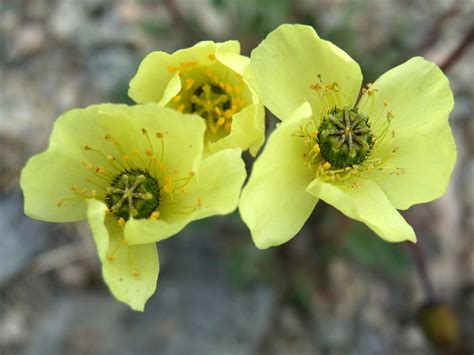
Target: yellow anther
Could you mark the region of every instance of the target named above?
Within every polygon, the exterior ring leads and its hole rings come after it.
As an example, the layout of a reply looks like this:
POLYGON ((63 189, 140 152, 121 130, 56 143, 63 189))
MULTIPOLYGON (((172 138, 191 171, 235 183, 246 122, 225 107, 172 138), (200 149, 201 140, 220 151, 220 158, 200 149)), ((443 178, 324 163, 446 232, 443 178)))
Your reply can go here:
POLYGON ((328 162, 325 162, 322 166, 323 169, 328 170, 331 166, 332 165, 328 162))
POLYGON ((325 85, 327 89, 333 91, 339 87, 337 83, 338 82, 331 82, 325 85))
POLYGON ((364 89, 363 92, 364 94, 365 92, 371 97, 375 95, 375 92, 378 90, 374 89, 374 88, 372 83, 368 83, 367 86, 367 88, 364 93, 364 89))
POLYGON ((383 105, 386 107, 390 106, 389 105, 388 101, 386 100, 384 100, 383 105))
POLYGON ((155 211, 150 215, 149 219, 150 217, 150 220, 156 220, 160 217, 160 213, 159 211, 155 211))
POLYGON ((181 95, 177 95, 172 98, 173 102, 179 102, 181 99, 181 95))
POLYGON ((192 177, 196 176, 196 173, 194 171, 190 171, 189 174, 190 177, 192 177))
POLYGON ((184 103, 183 105, 181 105, 176 109, 180 112, 184 112, 185 107, 184 103))
POLYGON ((216 60, 216 56, 213 54, 209 54, 211 55, 208 55, 209 60, 214 61, 216 60))
POLYGON ((71 185, 70 191, 75 193, 75 192, 79 191, 78 190, 77 186, 73 185, 72 187, 71 185))
POLYGON ((139 270, 134 267, 133 270, 133 276, 135 277, 139 277, 140 275, 140 274, 139 270))
POLYGON ((182 68, 185 69, 199 65, 197 61, 191 61, 189 62, 182 62, 181 65, 182 68))
POLYGON ((319 133, 317 129, 316 129, 312 131, 311 130, 310 135, 312 138, 316 138, 318 134, 319 133))
POLYGON ((226 118, 231 118, 233 114, 233 111, 229 109, 227 110, 226 110, 224 114, 226 118))
POLYGON ((157 132, 156 134, 156 138, 160 139, 163 138, 163 134, 161 132, 157 132))
POLYGON ((225 124, 225 127, 224 125, 225 130, 229 131, 231 130, 231 126, 232 126, 231 122, 229 122, 225 124))
POLYGON ((83 162, 83 166, 87 168, 88 169, 92 169, 93 167, 93 165, 91 163, 87 162, 83 162))
POLYGON ((172 65, 168 65, 167 70, 170 72, 175 72, 179 70, 180 69, 172 65))
POLYGON ((125 161, 128 161, 129 160, 129 156, 128 155, 125 155, 121 158, 125 161))
POLYGON ((186 84, 185 89, 188 90, 192 87, 195 82, 195 80, 191 78, 187 78, 186 80, 186 84))
POLYGON ((391 110, 387 113, 387 119, 392 120, 395 116, 394 112, 391 110))
POLYGON ((222 126, 225 122, 226 121, 224 117, 219 117, 218 121, 217 119, 217 124, 218 126, 222 126))
POLYGON ((146 151, 146 155, 151 157, 152 155, 153 157, 153 153, 151 149, 147 149, 146 151))
POLYGON ((318 144, 315 144, 312 149, 314 151, 312 152, 318 153, 320 152, 320 148, 318 144))
POLYGON ((124 226, 125 224, 126 223, 124 218, 122 216, 118 221, 118 225, 120 226, 124 226))
POLYGON ((97 172, 95 173, 99 173, 99 174, 104 172, 106 170, 102 167, 97 167, 95 171, 97 172))
POLYGON ((360 184, 354 181, 352 184, 352 188, 355 189, 356 189, 360 188, 360 184))
POLYGON ((318 91, 322 89, 322 85, 319 83, 314 83, 316 84, 311 84, 310 87, 312 89, 318 91))
POLYGON ((87 144, 85 147, 84 145, 84 150, 89 150, 89 151, 93 149, 89 146, 87 144))

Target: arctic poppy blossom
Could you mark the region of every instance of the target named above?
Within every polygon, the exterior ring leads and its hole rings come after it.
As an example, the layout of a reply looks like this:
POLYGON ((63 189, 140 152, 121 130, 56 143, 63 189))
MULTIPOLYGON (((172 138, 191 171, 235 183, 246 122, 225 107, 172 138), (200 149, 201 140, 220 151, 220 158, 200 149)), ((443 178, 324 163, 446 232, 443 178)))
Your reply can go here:
POLYGON ((364 223, 386 241, 397 242, 406 240, 417 241, 414 231, 396 209, 404 210, 415 204, 427 202, 440 197, 446 189, 456 158, 456 148, 448 121, 449 114, 453 107, 453 97, 447 78, 436 65, 420 57, 413 58, 387 72, 374 82, 361 90, 362 76, 359 66, 349 55, 333 44, 320 38, 312 27, 301 25, 282 25, 272 32, 251 54, 250 71, 253 76, 256 90, 265 106, 283 121, 271 135, 264 150, 255 163, 248 184, 244 187, 240 204, 240 213, 251 232, 257 247, 264 248, 281 244, 289 240, 300 230, 320 199, 335 207, 349 217, 364 223))
POLYGON ((239 41, 230 41, 219 43, 204 40, 189 48, 182 49, 170 54, 160 51, 153 52, 147 55, 140 65, 136 74, 130 82, 129 95, 136 103, 156 102, 163 106, 169 107, 184 113, 193 113, 199 115, 206 124, 205 145, 205 153, 212 153, 222 149, 239 147, 243 150, 249 149, 251 154, 255 156, 264 140, 264 113, 263 106, 258 97, 250 85, 247 73, 249 58, 241 55, 239 41))
POLYGON ((240 149, 225 149, 205 158, 202 157, 205 126, 201 118, 195 115, 187 115, 153 104, 147 104, 134 106, 102 104, 69 111, 56 121, 47 150, 31 158, 23 169, 20 182, 25 198, 25 214, 35 219, 54 222, 68 222, 88 220, 102 265, 103 277, 115 297, 136 310, 143 310, 146 301, 155 292, 159 269, 158 255, 155 242, 171 237, 184 228, 189 222, 213 215, 231 213, 237 206, 239 193, 246 175, 240 149))

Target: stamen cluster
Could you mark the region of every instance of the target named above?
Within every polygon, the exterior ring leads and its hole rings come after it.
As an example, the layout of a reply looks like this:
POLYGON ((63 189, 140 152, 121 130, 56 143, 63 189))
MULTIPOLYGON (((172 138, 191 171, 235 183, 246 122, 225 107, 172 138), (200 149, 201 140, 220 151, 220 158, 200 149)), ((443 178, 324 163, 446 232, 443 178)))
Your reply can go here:
POLYGON ((79 188, 75 185, 70 188, 72 195, 57 201, 57 206, 61 207, 65 201, 81 199, 97 198, 104 201, 110 213, 118 220, 118 224, 122 226, 131 218, 138 219, 148 219, 155 220, 160 218, 160 209, 165 206, 169 209, 177 207, 186 213, 190 213, 203 204, 200 196, 195 203, 187 203, 175 198, 177 193, 183 198, 186 194, 188 185, 195 176, 193 170, 184 176, 176 169, 170 171, 164 163, 165 145, 165 135, 161 132, 157 132, 155 136, 160 148, 156 147, 156 142, 152 141, 146 129, 142 128, 142 133, 149 148, 142 152, 134 148, 129 152, 125 150, 121 143, 109 134, 105 135, 104 139, 112 144, 117 154, 106 152, 89 145, 84 146, 84 151, 94 153, 96 157, 107 163, 107 167, 92 164, 86 161, 82 165, 91 173, 91 177, 85 177, 85 182, 93 189, 79 188))
MULTIPOLYGON (((323 112, 322 117, 313 117, 297 131, 292 135, 303 139, 305 145, 309 148, 303 157, 309 169, 318 177, 326 181, 342 181, 354 176, 363 176, 367 178, 376 178, 381 174, 392 174, 399 175, 405 172, 401 167, 387 165, 387 162, 395 155, 399 148, 397 145, 393 145, 383 158, 371 157, 371 151, 381 144, 391 146, 395 137, 395 131, 389 127, 395 115, 389 108, 388 102, 384 100, 384 109, 387 120, 375 130, 370 126, 370 118, 373 112, 373 101, 376 91, 370 83, 362 91, 362 96, 358 104, 354 107, 342 106, 341 103, 347 101, 347 97, 341 92, 337 82, 323 83, 322 78, 319 74, 317 82, 309 87, 317 92, 323 112), (368 112, 367 116, 358 111, 368 112)), ((353 181, 351 187, 358 188, 358 184, 353 181)))
POLYGON ((245 105, 245 101, 242 97, 242 93, 244 84, 241 76, 227 69, 228 73, 227 77, 233 80, 222 81, 212 68, 204 66, 200 66, 196 63, 195 65, 188 64, 180 68, 181 90, 171 101, 171 105, 180 112, 189 113, 194 113, 202 117, 205 121, 210 132, 215 135, 220 132, 225 135, 231 130, 233 115, 241 110, 245 105))

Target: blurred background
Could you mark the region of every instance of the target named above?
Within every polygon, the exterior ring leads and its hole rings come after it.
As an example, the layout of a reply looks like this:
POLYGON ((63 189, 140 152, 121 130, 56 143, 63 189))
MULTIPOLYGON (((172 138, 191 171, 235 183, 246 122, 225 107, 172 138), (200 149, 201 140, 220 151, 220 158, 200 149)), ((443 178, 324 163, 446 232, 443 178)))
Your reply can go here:
MULTIPOLYGON (((473 33, 474 3, 469 0, 405 0, 401 1, 325 0, 194 0, 130 1, 82 0, 3 0, 0 4, 0 124, 0 354, 362 354, 472 354, 474 347, 474 212, 473 33), (145 313, 136 313, 110 296, 101 279, 100 268, 87 224, 52 224, 29 220, 22 213, 22 196, 18 186, 19 173, 28 158, 45 148, 55 118, 66 110, 106 101, 132 103, 127 96, 128 83, 145 54, 154 50, 174 51, 206 39, 221 40, 238 39, 246 56, 274 28, 285 21, 312 24, 321 36, 336 43, 360 63, 367 83, 375 80, 383 72, 415 55, 422 55, 440 65, 450 80, 456 103, 450 118, 458 149, 458 161, 446 196, 432 203, 413 207, 404 214, 417 231, 419 242, 416 246, 384 243, 361 224, 350 220, 321 202, 299 235, 282 247, 261 251, 253 246, 249 233, 237 213, 194 223, 175 237, 159 244, 161 268, 157 293, 149 300, 145 313)), ((276 119, 267 114, 270 131, 276 119)))

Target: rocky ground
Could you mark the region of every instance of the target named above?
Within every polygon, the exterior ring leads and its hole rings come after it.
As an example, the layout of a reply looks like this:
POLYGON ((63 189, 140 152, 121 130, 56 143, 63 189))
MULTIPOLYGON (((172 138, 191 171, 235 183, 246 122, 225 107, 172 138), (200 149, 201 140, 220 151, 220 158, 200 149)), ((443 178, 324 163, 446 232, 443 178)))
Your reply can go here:
POLYGON ((471 1, 304 1, 282 1, 254 3, 250 1, 192 1, 20 0, 4 0, 0 5, 0 101, 0 354, 340 354, 427 354, 448 353, 471 354, 474 349, 474 247, 474 175, 473 70, 474 48, 472 44, 446 68, 455 96, 456 106, 451 118, 459 153, 456 169, 446 196, 436 202, 413 208, 405 214, 418 232, 426 266, 436 297, 456 313, 460 336, 449 350, 428 340, 416 318, 427 299, 407 245, 388 245, 373 237, 367 230, 322 203, 299 237, 281 248, 261 252, 253 247, 248 233, 236 214, 196 223, 175 237, 159 244, 161 269, 158 291, 143 314, 134 313, 111 297, 101 280, 99 265, 87 224, 50 224, 27 219, 22 212, 22 196, 18 186, 19 172, 29 156, 44 149, 55 118, 68 109, 105 101, 130 102, 126 95, 128 82, 144 54, 155 49, 172 51, 202 39, 240 38, 246 54, 272 29, 281 22, 312 22, 323 37, 330 38, 359 60, 369 81, 414 54, 422 55, 443 65, 472 25, 474 10, 471 1))

